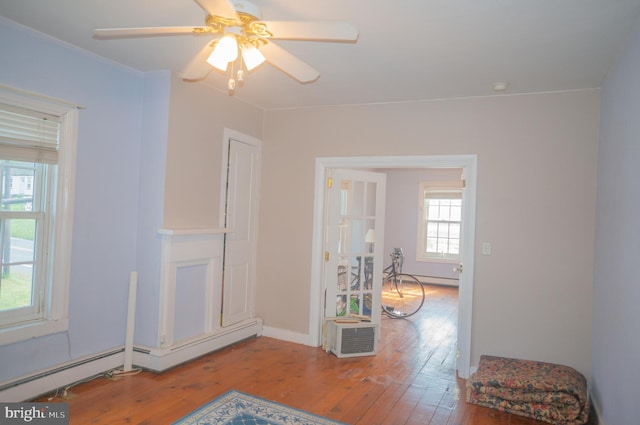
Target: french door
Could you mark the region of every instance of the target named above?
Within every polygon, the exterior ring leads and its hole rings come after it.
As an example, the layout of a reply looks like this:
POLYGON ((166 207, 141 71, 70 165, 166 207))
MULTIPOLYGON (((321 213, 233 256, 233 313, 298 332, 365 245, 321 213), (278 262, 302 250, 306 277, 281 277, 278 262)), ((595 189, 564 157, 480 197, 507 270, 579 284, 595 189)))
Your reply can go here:
POLYGON ((355 316, 368 318, 374 323, 379 323, 381 316, 380 298, 381 292, 386 174, 352 170, 332 169, 327 184, 327 196, 325 260, 325 317, 355 316))

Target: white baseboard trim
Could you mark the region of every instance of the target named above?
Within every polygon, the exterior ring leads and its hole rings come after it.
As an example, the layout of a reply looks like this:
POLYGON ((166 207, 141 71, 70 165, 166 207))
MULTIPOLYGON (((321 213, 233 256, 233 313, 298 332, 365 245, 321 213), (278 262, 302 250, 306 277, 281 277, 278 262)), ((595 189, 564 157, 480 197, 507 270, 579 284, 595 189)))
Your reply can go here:
POLYGON ((88 378, 122 366, 124 359, 124 348, 120 347, 109 351, 64 363, 55 367, 40 371, 11 381, 0 383, 0 402, 24 402, 88 378))
POLYGON ((420 280, 422 283, 427 284, 435 285, 448 286, 459 287, 459 280, 450 278, 443 278, 430 276, 418 275, 413 275, 420 280))
POLYGON ((315 343, 311 343, 309 334, 304 334, 284 329, 267 326, 263 326, 263 335, 269 337, 277 339, 313 347, 318 345, 315 343))
POLYGON ((256 318, 239 323, 223 329, 217 330, 212 334, 186 341, 180 342, 168 348, 157 348, 140 346, 138 345, 134 346, 133 359, 133 365, 156 372, 160 372, 189 361, 201 356, 245 339, 263 334, 262 319, 256 318))

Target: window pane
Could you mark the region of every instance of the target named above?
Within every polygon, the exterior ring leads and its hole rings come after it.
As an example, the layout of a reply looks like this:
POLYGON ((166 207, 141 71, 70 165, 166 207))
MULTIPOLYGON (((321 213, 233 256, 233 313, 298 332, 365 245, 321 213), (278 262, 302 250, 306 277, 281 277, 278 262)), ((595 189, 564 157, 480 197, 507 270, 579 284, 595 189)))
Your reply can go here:
POLYGON ((376 188, 377 184, 373 182, 367 182, 366 185, 366 192, 365 207, 364 216, 375 216, 376 196, 376 188))
POLYGON ((438 237, 441 238, 447 238, 449 234, 449 225, 446 223, 438 223, 438 237))
POLYGON ((364 295, 364 301, 362 314, 366 316, 371 316, 372 312, 373 296, 371 293, 367 293, 365 294, 364 295))
POLYGON ((347 268, 344 264, 340 264, 339 266, 338 264, 337 277, 337 292, 342 292, 346 291, 347 287, 348 277, 347 268))
POLYGON ((361 314, 360 303, 360 299, 358 295, 357 294, 353 294, 350 298, 349 313, 354 314, 361 314))
POLYGON ((353 181, 352 197, 352 201, 350 214, 357 216, 361 216, 364 215, 365 203, 365 183, 361 181, 353 181))
POLYGON ((451 209, 451 213, 450 220, 453 221, 461 221, 461 214, 462 210, 461 206, 452 206, 451 209))
POLYGON ((458 223, 450 223, 449 226, 449 237, 459 239, 460 237, 460 224, 458 223))
POLYGON ((427 216, 428 220, 433 221, 434 221, 439 219, 439 201, 437 200, 429 200, 425 203, 427 203, 427 216))
POLYGON ((426 247, 427 245, 426 252, 430 253, 434 253, 438 252, 437 249, 437 238, 433 238, 429 237, 431 238, 427 238, 427 242, 426 247))
POLYGON ((351 248, 350 238, 351 232, 351 220, 342 218, 339 221, 339 238, 338 253, 343 254, 349 252, 351 248))
POLYGON ((438 223, 431 222, 427 224, 427 236, 430 237, 434 237, 438 235, 438 223))
POLYGON ((340 207, 340 215, 344 216, 348 214, 349 207, 348 200, 349 202, 348 191, 343 189, 342 188, 340 195, 341 200, 340 207))
POLYGON ((5 221, 5 230, 9 237, 4 241, 4 245, 2 263, 32 262, 35 260, 34 253, 34 246, 36 223, 36 219, 9 219, 5 221))
POLYGON ((442 220, 449 220, 450 218, 450 207, 447 201, 443 202, 440 208, 439 215, 439 219, 442 220))
POLYGON ((439 253, 446 254, 448 251, 448 240, 446 239, 438 239, 438 243, 437 252, 439 253))
POLYGON ((460 253, 459 250, 459 240, 457 239, 450 239, 449 242, 449 254, 457 255, 460 253))
POLYGON ((33 207, 33 201, 35 174, 35 163, 30 163, 4 160, 0 162, 1 184, 2 202, 0 205, 0 210, 5 211, 31 211, 33 207))
POLYGON ((32 267, 23 265, 18 265, 14 266, 3 266, 0 278, 0 311, 4 311, 31 306, 33 301, 33 278, 32 267))
POLYGON ((347 296, 345 295, 339 295, 337 296, 336 309, 336 316, 345 316, 347 312, 346 310, 347 302, 347 296))

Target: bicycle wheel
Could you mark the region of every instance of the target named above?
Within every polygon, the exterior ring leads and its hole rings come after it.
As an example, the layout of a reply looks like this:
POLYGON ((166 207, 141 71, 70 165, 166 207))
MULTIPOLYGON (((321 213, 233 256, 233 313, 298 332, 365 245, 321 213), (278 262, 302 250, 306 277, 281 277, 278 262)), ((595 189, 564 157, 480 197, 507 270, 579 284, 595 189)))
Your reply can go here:
POLYGON ((408 274, 387 275, 383 283, 381 302, 384 313, 393 318, 406 318, 418 312, 424 303, 425 299, 425 291, 423 286, 417 278, 408 274))

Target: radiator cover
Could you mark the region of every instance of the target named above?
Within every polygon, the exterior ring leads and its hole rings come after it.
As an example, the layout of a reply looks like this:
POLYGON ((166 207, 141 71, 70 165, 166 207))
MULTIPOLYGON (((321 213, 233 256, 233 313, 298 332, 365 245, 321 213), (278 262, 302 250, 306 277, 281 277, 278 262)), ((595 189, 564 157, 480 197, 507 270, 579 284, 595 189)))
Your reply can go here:
POLYGON ((340 358, 346 357, 367 356, 376 354, 378 339, 378 325, 366 322, 356 323, 337 323, 334 321, 329 321, 327 326, 328 330, 328 339, 330 351, 340 358))

